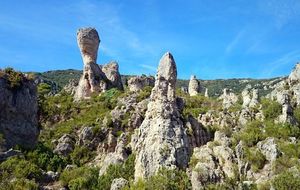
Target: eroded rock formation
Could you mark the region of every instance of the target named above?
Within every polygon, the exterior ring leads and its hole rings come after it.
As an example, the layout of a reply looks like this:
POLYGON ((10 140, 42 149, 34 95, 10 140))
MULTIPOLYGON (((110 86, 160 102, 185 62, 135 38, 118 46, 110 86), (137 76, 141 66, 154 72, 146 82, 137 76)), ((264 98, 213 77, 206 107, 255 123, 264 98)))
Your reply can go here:
POLYGON ((137 77, 133 77, 128 80, 128 86, 130 91, 138 91, 142 89, 147 86, 153 87, 154 86, 155 78, 151 76, 147 77, 148 76, 135 76, 137 77))
POLYGON ((27 148, 33 148, 35 145, 39 134, 38 123, 38 110, 37 93, 37 89, 35 83, 31 80, 27 79, 23 74, 20 74, 21 78, 18 85, 12 87, 8 79, 8 75, 4 75, 0 77, 0 134, 2 134, 5 141, 3 146, 7 149, 11 148, 17 145, 27 148))
POLYGON ((190 96, 194 96, 198 94, 200 91, 200 82, 197 80, 195 75, 192 75, 189 82, 188 91, 190 95, 190 96))
POLYGON ((177 73, 176 65, 173 57, 170 53, 166 53, 161 59, 159 65, 156 78, 155 85, 152 91, 145 118, 137 133, 136 138, 132 139, 133 149, 136 153, 135 172, 135 179, 142 178, 146 178, 156 173, 160 168, 165 167, 171 169, 178 168, 186 168, 189 160, 189 141, 181 120, 176 101, 175 92, 177 73))
POLYGON ((97 63, 97 56, 98 48, 100 43, 100 39, 97 31, 93 28, 80 28, 77 33, 77 41, 79 46, 83 61, 84 65, 83 74, 79 82, 78 86, 76 90, 74 99, 77 100, 88 98, 90 97, 92 93, 99 93, 107 90, 114 87, 121 89, 124 89, 121 81, 121 77, 118 70, 118 65, 115 61, 101 67, 97 63))

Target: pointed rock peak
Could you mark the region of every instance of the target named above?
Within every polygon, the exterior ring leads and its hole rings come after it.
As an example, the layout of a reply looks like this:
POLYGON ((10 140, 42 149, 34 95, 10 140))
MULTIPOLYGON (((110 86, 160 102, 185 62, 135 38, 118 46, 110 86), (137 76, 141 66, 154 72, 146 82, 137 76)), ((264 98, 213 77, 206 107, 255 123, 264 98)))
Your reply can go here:
POLYGON ((289 81, 293 83, 295 82, 299 82, 300 80, 300 62, 298 62, 295 66, 293 70, 289 76, 289 81))
POLYGON ((176 64, 174 59, 171 53, 170 52, 166 52, 160 60, 159 67, 158 65, 157 77, 158 79, 163 78, 166 80, 171 80, 170 82, 174 81, 173 82, 175 83, 176 82, 177 74, 176 64))

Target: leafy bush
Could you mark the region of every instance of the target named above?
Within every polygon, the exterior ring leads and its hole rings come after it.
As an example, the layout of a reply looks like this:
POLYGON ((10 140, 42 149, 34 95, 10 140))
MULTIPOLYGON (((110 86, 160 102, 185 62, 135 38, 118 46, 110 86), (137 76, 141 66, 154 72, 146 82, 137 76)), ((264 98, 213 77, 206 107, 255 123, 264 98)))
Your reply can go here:
POLYGON ((251 165, 252 170, 255 172, 256 172, 263 168, 266 162, 266 158, 265 157, 258 149, 254 148, 246 148, 245 151, 245 157, 246 161, 248 161, 251 165))
POLYGON ((0 173, 7 173, 10 177, 11 178, 15 178, 13 177, 19 178, 36 179, 40 179, 42 173, 40 169, 37 165, 30 162, 21 158, 13 157, 14 158, 9 158, 9 159, 5 161, 0 164, 0 173))
POLYGON ((287 171, 280 174, 276 177, 275 178, 272 183, 274 189, 279 190, 298 190, 300 186, 300 173, 294 173, 290 171, 287 171))
POLYGON ((110 165, 107 170, 105 174, 105 175, 100 176, 98 183, 98 187, 105 190, 107 189, 109 190, 113 179, 117 178, 121 178, 121 177, 129 181, 134 179, 134 170, 135 164, 134 166, 135 159, 135 155, 133 154, 131 154, 125 162, 126 163, 114 165, 110 165))
POLYGON ((235 140, 236 142, 243 141, 244 141, 245 144, 250 147, 255 145, 258 142, 264 139, 265 137, 262 130, 264 127, 262 122, 258 121, 253 121, 248 123, 247 124, 239 133, 238 133, 234 135, 235 140))
POLYGON ((80 166, 86 163, 91 160, 94 155, 95 154, 86 147, 82 146, 75 146, 75 148, 73 152, 71 154, 71 159, 73 163, 79 166, 80 166))
POLYGON ((18 89, 21 85, 24 78, 23 74, 21 72, 17 72, 12 68, 8 67, 10 68, 5 68, 4 70, 4 74, 3 76, 7 79, 9 83, 9 87, 12 89, 18 89))
POLYGON ((50 93, 51 89, 51 86, 49 84, 45 83, 41 83, 39 84, 37 90, 38 88, 38 93, 39 97, 44 96, 50 93))
POLYGON ((277 102, 276 102, 266 98, 261 100, 262 106, 262 110, 264 115, 267 120, 273 120, 279 116, 281 114, 282 110, 282 106, 277 102))
POLYGON ((81 167, 70 170, 66 170, 62 173, 60 177, 60 181, 63 186, 65 186, 69 187, 70 190, 95 189, 96 189, 98 180, 98 175, 99 171, 97 168, 89 167, 81 167))
POLYGON ((152 89, 152 88, 151 86, 147 86, 143 88, 139 93, 137 97, 137 102, 140 102, 145 99, 149 97, 150 97, 152 89))
POLYGON ((35 149, 32 151, 27 152, 26 157, 30 162, 34 163, 39 167, 44 170, 57 171, 65 167, 67 163, 65 159, 62 158, 58 155, 53 153, 51 149, 43 144, 42 143, 38 143, 35 149))
POLYGON ((132 183, 131 182, 130 187, 126 187, 125 189, 133 189, 131 190, 140 189, 150 190, 155 189, 165 189, 180 190, 191 189, 191 184, 187 175, 184 171, 178 170, 170 170, 163 168, 161 169, 160 169, 156 175, 150 177, 146 180, 138 180, 136 184, 132 183))

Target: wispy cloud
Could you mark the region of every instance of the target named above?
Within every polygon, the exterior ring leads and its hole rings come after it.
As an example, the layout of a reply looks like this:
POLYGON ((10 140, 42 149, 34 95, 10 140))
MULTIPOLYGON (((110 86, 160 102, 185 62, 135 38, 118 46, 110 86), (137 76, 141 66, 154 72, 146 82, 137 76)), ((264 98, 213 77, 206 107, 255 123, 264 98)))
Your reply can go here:
POLYGON ((144 64, 140 64, 139 67, 141 67, 148 70, 148 71, 155 72, 157 71, 157 68, 153 66, 144 64))
POLYGON ((300 50, 296 50, 288 53, 270 63, 266 64, 266 68, 262 73, 262 75, 266 77, 270 77, 274 75, 274 73, 283 68, 291 64, 295 64, 296 62, 300 60, 300 50))
POLYGON ((233 50, 240 42, 245 32, 246 31, 243 30, 239 31, 235 37, 233 39, 226 47, 225 52, 226 54, 230 54, 233 50))

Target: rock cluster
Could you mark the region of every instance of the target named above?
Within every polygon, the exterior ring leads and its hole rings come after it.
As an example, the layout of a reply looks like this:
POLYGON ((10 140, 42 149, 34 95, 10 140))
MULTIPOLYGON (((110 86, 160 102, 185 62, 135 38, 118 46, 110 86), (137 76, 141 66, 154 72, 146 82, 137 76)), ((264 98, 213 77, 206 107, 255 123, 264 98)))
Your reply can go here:
POLYGON ((238 97, 232 92, 228 89, 226 88, 223 90, 223 94, 218 98, 223 100, 223 108, 228 108, 230 107, 238 101, 238 97))
POLYGON ((38 124, 38 112, 37 89, 35 83, 31 80, 27 79, 23 74, 19 86, 12 89, 7 78, 5 74, 4 76, 0 78, 0 134, 3 134, 4 140, 4 147, 7 149, 11 148, 17 145, 27 148, 33 148, 36 144, 39 133, 38 124))
POLYGON ((132 91, 136 92, 142 89, 147 86, 153 87, 154 86, 155 78, 151 76, 147 76, 149 77, 142 75, 144 76, 139 76, 133 77, 128 80, 128 86, 130 91, 132 91))
POLYGON ((97 31, 93 28, 80 28, 77 33, 77 41, 79 46, 83 61, 84 65, 83 74, 79 82, 78 86, 76 90, 74 99, 78 100, 90 97, 92 93, 97 93, 105 91, 113 87, 120 88, 118 89, 123 89, 122 83, 121 81, 121 77, 118 70, 118 64, 115 62, 110 63, 101 67, 97 63, 97 56, 98 48, 100 43, 100 39, 97 31))
POLYGON ((132 143, 133 149, 136 153, 135 172, 135 179, 148 177, 155 174, 160 168, 165 167, 171 169, 178 168, 186 168, 189 160, 189 143, 187 135, 180 118, 180 114, 178 110, 177 103, 175 95, 176 85, 177 71, 175 62, 171 53, 166 53, 161 59, 159 64, 154 88, 152 90, 150 100, 144 121, 137 132, 136 138, 132 138, 132 143))
POLYGON ((201 89, 200 84, 201 83, 197 80, 195 75, 192 75, 189 82, 188 91, 190 95, 190 96, 194 96, 198 94, 199 93, 201 89))

